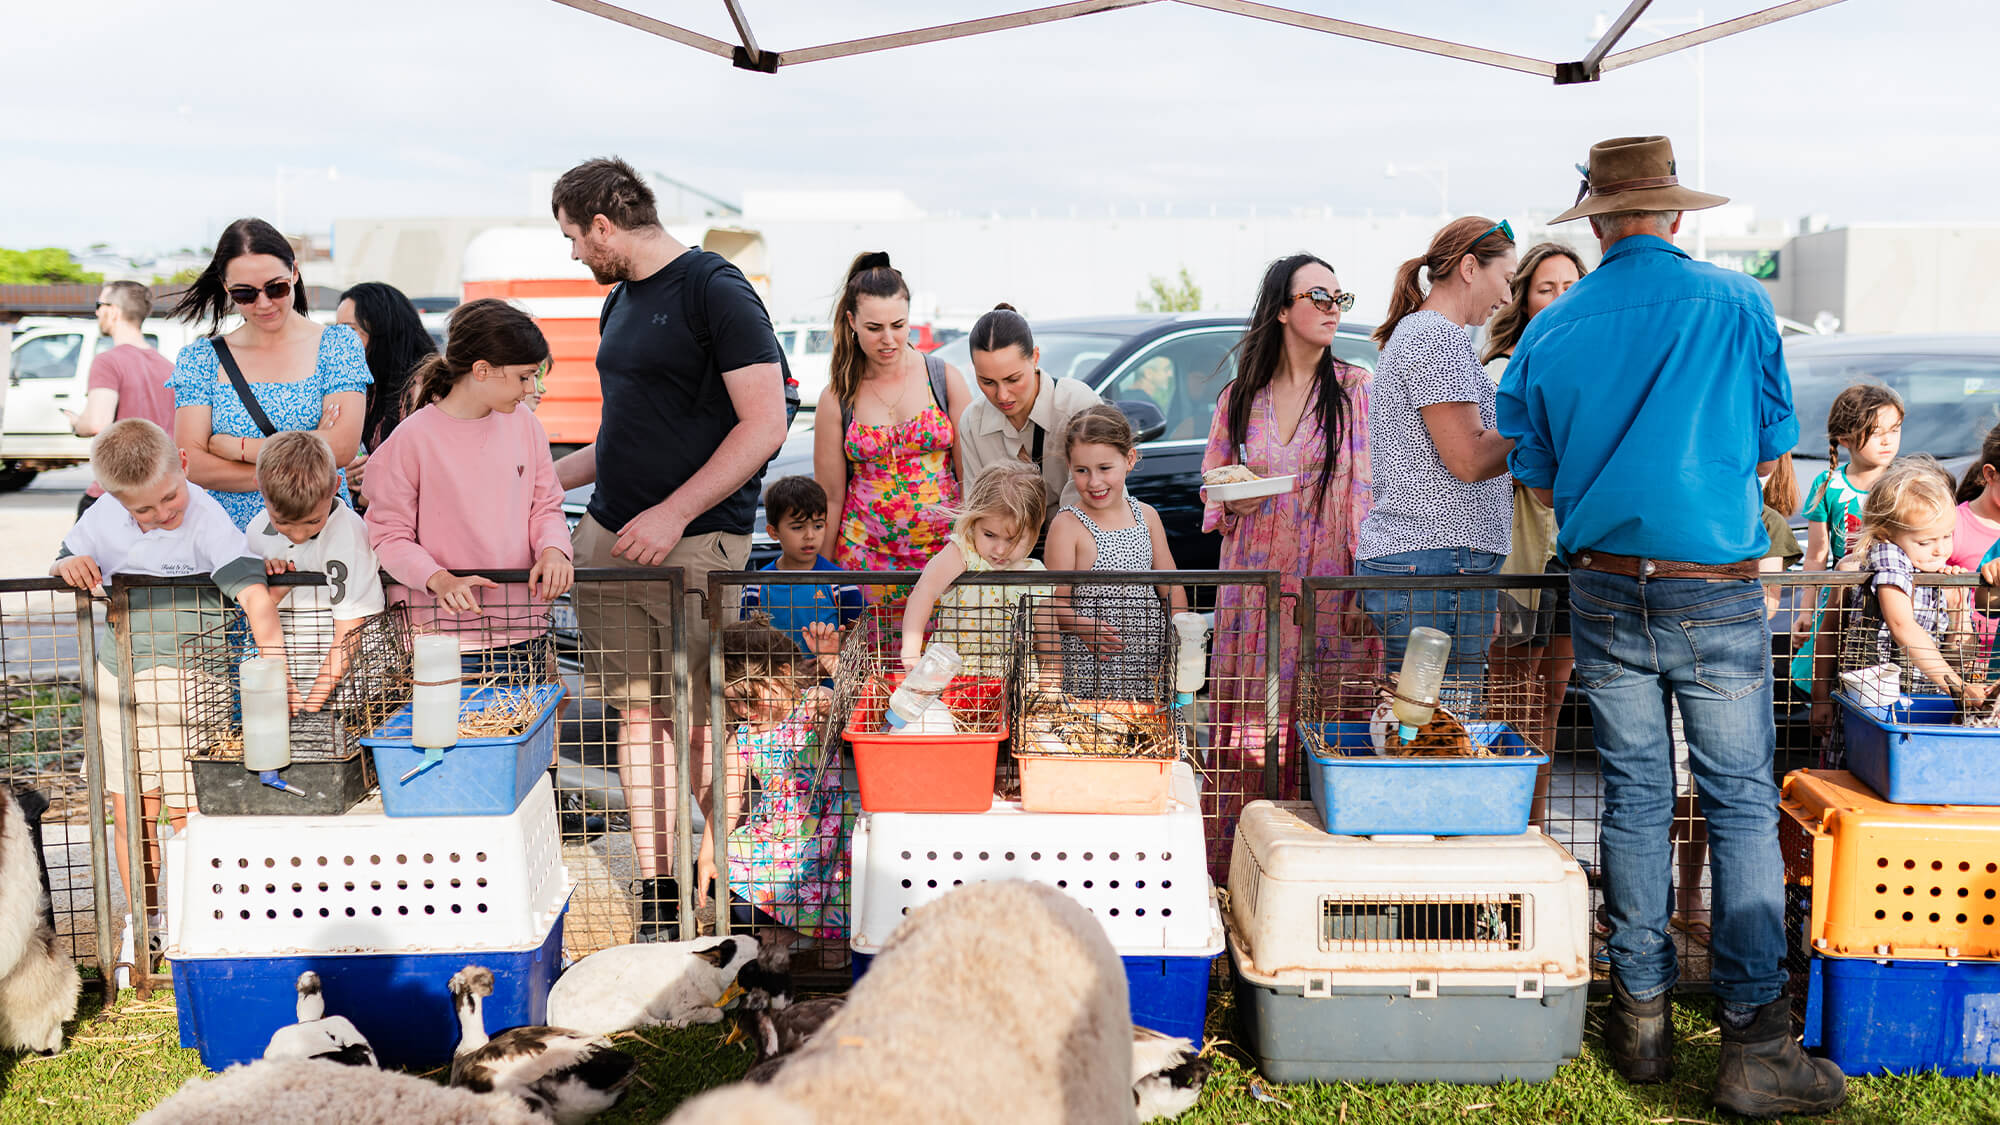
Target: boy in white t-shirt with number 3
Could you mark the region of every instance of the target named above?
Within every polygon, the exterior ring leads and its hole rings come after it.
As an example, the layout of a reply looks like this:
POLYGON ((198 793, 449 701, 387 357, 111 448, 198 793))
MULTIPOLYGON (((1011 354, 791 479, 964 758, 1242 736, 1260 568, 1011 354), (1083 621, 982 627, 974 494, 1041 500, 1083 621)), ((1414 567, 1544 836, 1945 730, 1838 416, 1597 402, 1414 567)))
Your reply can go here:
POLYGON ((265 561, 266 573, 313 572, 324 574, 325 585, 282 587, 273 592, 281 607, 291 680, 307 711, 317 711, 330 697, 351 662, 350 639, 365 620, 382 612, 385 604, 378 563, 361 516, 337 500, 339 482, 331 449, 316 432, 290 430, 265 441, 255 468, 265 507, 247 526, 248 543, 265 561))

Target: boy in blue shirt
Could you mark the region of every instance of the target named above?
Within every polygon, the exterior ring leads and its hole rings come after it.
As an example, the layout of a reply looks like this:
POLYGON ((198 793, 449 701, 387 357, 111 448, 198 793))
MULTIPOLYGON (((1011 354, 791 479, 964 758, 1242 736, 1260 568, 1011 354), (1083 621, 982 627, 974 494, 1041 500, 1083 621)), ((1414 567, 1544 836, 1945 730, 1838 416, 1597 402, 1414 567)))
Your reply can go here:
MULTIPOLYGON (((755 610, 769 614, 774 627, 793 639, 803 653, 822 657, 839 653, 839 632, 860 616, 864 604, 859 585, 802 585, 774 584, 745 588, 741 607, 746 618, 755 610)), ((820 555, 826 531, 827 494, 812 478, 798 475, 781 478, 769 485, 764 498, 768 534, 780 544, 781 556, 761 569, 773 571, 818 571, 843 573, 840 568, 820 555)))

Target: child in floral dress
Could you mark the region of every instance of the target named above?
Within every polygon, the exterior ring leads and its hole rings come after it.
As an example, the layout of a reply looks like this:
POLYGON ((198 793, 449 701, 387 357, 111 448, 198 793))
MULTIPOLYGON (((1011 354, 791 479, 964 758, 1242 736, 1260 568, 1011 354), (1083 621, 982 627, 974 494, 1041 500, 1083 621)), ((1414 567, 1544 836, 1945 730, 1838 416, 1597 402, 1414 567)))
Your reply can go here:
POLYGON ((726 680, 724 694, 734 728, 728 739, 730 781, 720 815, 708 822, 698 854, 698 884, 703 903, 716 876, 712 833, 719 822, 727 833, 728 888, 737 924, 774 927, 782 938, 844 939, 847 928, 847 816, 837 752, 823 729, 831 705, 831 693, 819 683, 821 664, 837 657, 809 658, 762 613, 724 627, 720 636, 726 680))

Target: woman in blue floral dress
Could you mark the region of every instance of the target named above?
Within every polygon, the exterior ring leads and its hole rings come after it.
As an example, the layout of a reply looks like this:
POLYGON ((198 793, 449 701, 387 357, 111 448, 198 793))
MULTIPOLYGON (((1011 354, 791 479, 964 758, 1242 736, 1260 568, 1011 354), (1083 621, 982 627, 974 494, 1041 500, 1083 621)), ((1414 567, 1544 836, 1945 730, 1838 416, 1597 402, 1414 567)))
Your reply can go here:
MULTIPOLYGON (((218 327, 224 315, 234 310, 244 322, 225 335, 198 339, 181 350, 168 386, 176 393, 175 439, 186 455, 188 478, 211 493, 239 527, 246 527, 263 505, 254 470, 257 456, 268 434, 290 430, 318 430, 332 447, 336 464, 345 465, 356 457, 365 411, 365 390, 372 381, 361 342, 350 327, 322 327, 305 316, 308 305, 291 245, 276 229, 259 219, 241 219, 224 230, 212 261, 176 304, 173 316, 218 327), (222 359, 223 350, 236 362, 248 393, 270 425, 267 433, 232 383, 222 359)), ((343 476, 340 499, 349 500, 343 476)))

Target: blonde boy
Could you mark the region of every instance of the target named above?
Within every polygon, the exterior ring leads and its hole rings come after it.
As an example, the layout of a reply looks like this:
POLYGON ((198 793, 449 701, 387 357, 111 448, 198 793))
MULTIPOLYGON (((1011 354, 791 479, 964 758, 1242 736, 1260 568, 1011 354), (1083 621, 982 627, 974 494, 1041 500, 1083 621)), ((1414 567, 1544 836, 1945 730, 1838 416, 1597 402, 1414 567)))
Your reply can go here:
POLYGON ((247 526, 249 545, 264 559, 267 574, 301 571, 322 573, 325 585, 278 588, 274 593, 288 647, 291 680, 303 696, 303 709, 314 712, 324 705, 344 674, 350 658, 349 639, 365 620, 383 611, 385 600, 377 563, 363 518, 337 499, 339 482, 332 450, 318 432, 282 432, 264 443, 255 468, 265 507, 247 526))
MULTIPOLYGON (((260 561, 215 499, 185 478, 186 457, 161 427, 146 419, 126 419, 109 426, 92 442, 92 468, 105 492, 66 535, 51 572, 79 590, 100 589, 106 575, 180 576, 208 573, 222 593, 240 604, 261 652, 283 654, 283 635, 260 561)), ((142 829, 146 842, 144 880, 148 913, 156 909, 159 858, 156 828, 163 810, 178 830, 193 804, 191 776, 186 763, 186 679, 180 654, 197 632, 220 621, 220 604, 204 587, 142 586, 131 589, 128 620, 114 623, 131 646, 137 744, 142 783, 158 786, 141 790, 142 829)), ((131 875, 126 829, 127 791, 114 648, 100 643, 96 687, 105 789, 111 794, 116 829, 114 839, 121 872, 131 875)))

